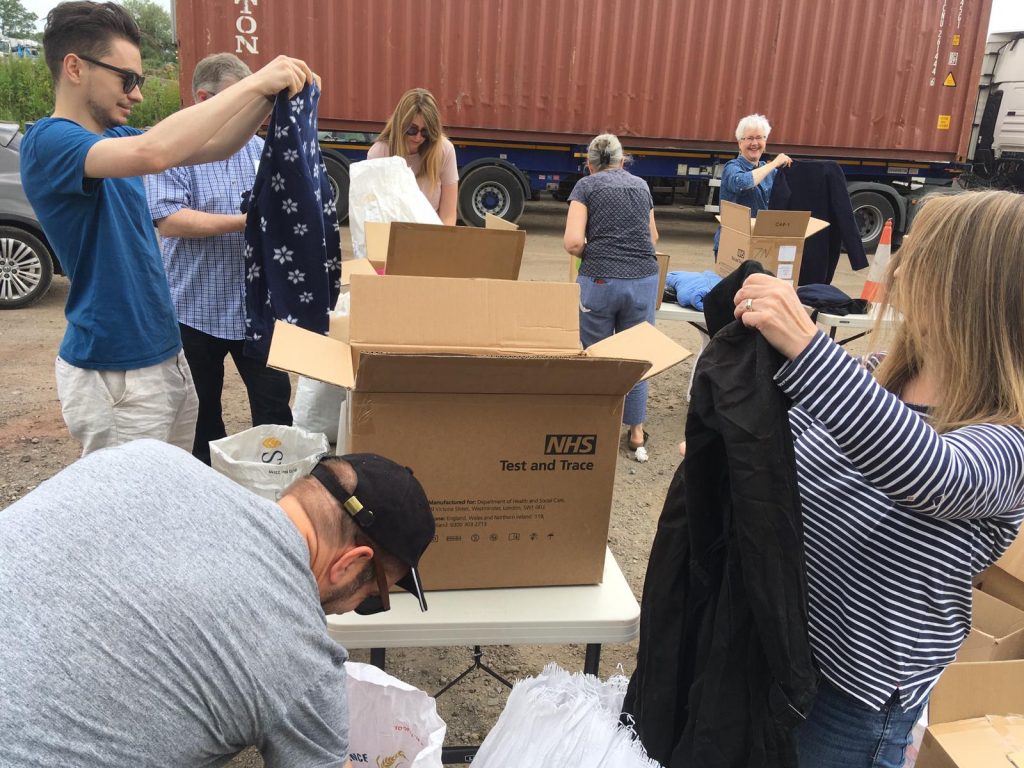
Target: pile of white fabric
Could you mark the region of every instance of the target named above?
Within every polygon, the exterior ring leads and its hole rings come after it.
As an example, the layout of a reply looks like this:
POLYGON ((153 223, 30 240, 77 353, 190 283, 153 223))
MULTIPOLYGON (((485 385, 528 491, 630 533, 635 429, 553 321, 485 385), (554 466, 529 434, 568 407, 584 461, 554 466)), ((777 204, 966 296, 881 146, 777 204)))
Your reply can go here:
POLYGON ((473 762, 474 768, 508 768, 512 766, 529 766, 539 768, 660 768, 658 763, 648 758, 642 746, 630 729, 620 724, 619 716, 628 681, 625 677, 615 676, 604 682, 594 676, 568 672, 553 663, 546 666, 540 675, 517 682, 499 719, 484 741, 473 762))

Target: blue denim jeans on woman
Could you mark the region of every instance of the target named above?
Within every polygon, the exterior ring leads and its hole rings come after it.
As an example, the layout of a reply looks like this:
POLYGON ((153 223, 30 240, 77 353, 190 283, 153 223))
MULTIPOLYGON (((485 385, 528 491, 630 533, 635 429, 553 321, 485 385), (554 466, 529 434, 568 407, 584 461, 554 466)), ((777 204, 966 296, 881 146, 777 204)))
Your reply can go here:
MULTIPOLYGON (((595 278, 581 275, 576 279, 581 289, 580 312, 580 333, 582 346, 587 347, 614 334, 644 322, 654 323, 659 274, 655 274, 646 277, 633 279, 611 278, 595 278)), ((626 395, 622 422, 627 425, 641 424, 645 421, 648 389, 647 382, 640 382, 626 395)))
POLYGON ((880 711, 874 710, 844 693, 823 680, 808 719, 797 727, 800 768, 902 768, 906 750, 912 739, 912 730, 924 707, 923 703, 906 711, 900 703, 897 692, 880 711))

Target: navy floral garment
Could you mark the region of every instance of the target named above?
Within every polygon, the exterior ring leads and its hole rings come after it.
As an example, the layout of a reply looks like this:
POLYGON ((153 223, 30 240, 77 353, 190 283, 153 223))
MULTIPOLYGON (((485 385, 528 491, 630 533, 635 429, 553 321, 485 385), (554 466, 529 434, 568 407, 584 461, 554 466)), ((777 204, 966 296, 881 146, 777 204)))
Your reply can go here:
POLYGON ((284 92, 276 99, 261 160, 249 201, 244 235, 246 243, 246 354, 266 358, 276 318, 319 333, 328 332, 329 314, 340 292, 340 235, 333 192, 321 156, 317 135, 317 107, 320 91, 315 85, 308 85, 290 101, 284 92))

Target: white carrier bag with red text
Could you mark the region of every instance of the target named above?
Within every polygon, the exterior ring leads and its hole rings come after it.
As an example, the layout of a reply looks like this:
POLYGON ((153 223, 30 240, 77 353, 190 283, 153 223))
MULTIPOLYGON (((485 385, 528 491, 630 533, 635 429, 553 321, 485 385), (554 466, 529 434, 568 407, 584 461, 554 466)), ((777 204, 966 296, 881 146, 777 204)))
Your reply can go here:
POLYGON ((447 726, 437 713, 435 700, 426 693, 386 673, 375 666, 348 661, 345 665, 347 674, 348 708, 350 713, 349 758, 353 767, 368 766, 375 768, 442 768, 442 749, 447 726))

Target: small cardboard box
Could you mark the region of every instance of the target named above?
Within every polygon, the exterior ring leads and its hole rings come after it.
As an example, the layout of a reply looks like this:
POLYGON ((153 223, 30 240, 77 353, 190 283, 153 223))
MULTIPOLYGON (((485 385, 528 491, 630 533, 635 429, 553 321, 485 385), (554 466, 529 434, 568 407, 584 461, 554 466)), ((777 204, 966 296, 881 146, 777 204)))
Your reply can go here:
POLYGON ((957 658, 957 662, 975 662, 1001 660, 1024 659, 1024 612, 975 588, 973 595, 972 628, 960 649, 957 658))
MULTIPOLYGON (((656 257, 658 262, 659 274, 658 292, 656 302, 656 309, 660 309, 664 293, 667 276, 669 270, 670 256, 660 252, 656 252, 656 257)), ((578 276, 580 263, 580 257, 570 256, 569 265, 569 282, 575 282, 578 276)))
POLYGON ((975 585, 984 592, 1020 610, 1024 610, 1024 536, 1019 536, 999 560, 978 576, 975 580, 975 585))
POLYGON ((492 222, 485 228, 464 227, 398 222, 387 223, 365 222, 367 259, 355 259, 342 262, 342 284, 346 285, 351 274, 381 272, 392 275, 502 279, 518 280, 525 243, 525 232, 495 217, 502 225, 492 222))
POLYGON ((773 210, 760 210, 753 220, 748 207, 722 201, 718 218, 721 224, 721 231, 716 269, 719 275, 726 276, 747 260, 755 260, 781 279, 790 281, 795 285, 799 277, 805 240, 829 226, 828 222, 811 217, 810 212, 773 210))
POLYGON ((634 384, 682 361, 690 354, 648 323, 642 324, 581 351, 579 344, 579 287, 564 283, 352 275, 348 343, 282 323, 276 325, 269 364, 348 388, 348 422, 339 433, 339 451, 379 453, 411 467, 423 484, 437 520, 437 536, 420 565, 428 590, 597 583, 601 580, 619 447, 624 396, 634 384))
POLYGON ((955 663, 944 671, 932 693, 929 705, 929 723, 916 764, 917 768, 1019 768, 1024 765, 1024 708, 1024 661, 955 663))

